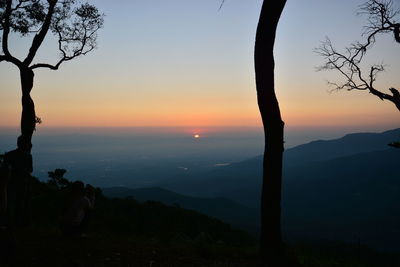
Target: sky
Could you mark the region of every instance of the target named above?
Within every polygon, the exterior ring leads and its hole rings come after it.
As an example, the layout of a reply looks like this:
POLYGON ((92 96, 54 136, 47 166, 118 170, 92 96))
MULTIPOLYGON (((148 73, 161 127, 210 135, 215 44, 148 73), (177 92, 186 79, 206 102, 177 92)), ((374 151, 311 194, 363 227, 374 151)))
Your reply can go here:
MULTIPOLYGON (((99 31, 98 48, 88 55, 66 63, 58 71, 36 70, 32 96, 35 102, 37 114, 43 121, 38 130, 51 127, 88 127, 177 126, 190 128, 219 126, 260 127, 261 122, 257 106, 253 62, 255 33, 262 0, 227 0, 220 11, 220 0, 125 0, 112 1, 97 0, 91 1, 105 14, 104 28, 99 31)), ((316 67, 322 64, 324 60, 312 51, 328 36, 339 50, 351 43, 361 39, 362 27, 367 18, 355 15, 362 0, 288 0, 279 25, 275 49, 276 69, 276 89, 286 127, 290 129, 343 128, 355 130, 382 130, 398 127, 400 120, 399 114, 392 103, 382 101, 366 92, 332 92, 326 81, 341 81, 336 72, 317 72, 316 67)), ((19 74, 17 68, 3 61, 0 65, 0 115, 0 127, 18 127, 21 110, 19 74)), ((380 36, 368 59, 369 64, 384 62, 388 70, 380 75, 377 83, 381 88, 400 87, 400 47, 388 36, 380 36)), ((49 35, 38 53, 36 62, 56 62, 58 55, 55 39, 49 35)), ((29 42, 16 35, 11 37, 10 48, 14 55, 21 57, 26 54, 29 42)))

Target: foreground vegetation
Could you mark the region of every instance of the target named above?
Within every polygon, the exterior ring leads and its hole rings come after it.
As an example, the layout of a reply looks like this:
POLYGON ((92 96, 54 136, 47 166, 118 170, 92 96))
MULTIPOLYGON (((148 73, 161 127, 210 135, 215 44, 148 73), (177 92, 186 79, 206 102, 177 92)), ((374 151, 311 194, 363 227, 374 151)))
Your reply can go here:
MULTIPOLYGON (((147 202, 141 203, 131 198, 119 199, 111 199, 104 197, 99 189, 97 189, 96 207, 90 215, 89 225, 86 237, 64 237, 58 227, 60 213, 62 204, 68 191, 68 182, 63 187, 53 182, 44 183, 34 179, 33 184, 32 225, 27 228, 1 232, 1 249, 4 253, 1 266, 145 266, 233 266, 259 266, 257 247, 257 240, 243 231, 236 230, 218 220, 193 211, 182 209, 177 206, 167 206, 157 202, 147 202)), ((355 266, 400 266, 397 255, 380 254, 363 247, 335 243, 328 245, 317 245, 301 244, 288 248, 287 257, 303 266, 355 266)))

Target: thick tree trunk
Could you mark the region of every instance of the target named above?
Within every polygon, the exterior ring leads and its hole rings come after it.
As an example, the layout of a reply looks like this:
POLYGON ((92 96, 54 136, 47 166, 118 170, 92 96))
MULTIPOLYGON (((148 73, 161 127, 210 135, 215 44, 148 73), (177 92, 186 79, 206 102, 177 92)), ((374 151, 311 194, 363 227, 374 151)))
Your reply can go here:
POLYGON ((395 41, 399 43, 400 43, 400 23, 398 23, 394 25, 394 32, 393 30, 395 41))
POLYGON ((279 104, 275 94, 274 85, 274 65, 275 67, 273 52, 277 25, 281 14, 287 0, 276 0, 274 1, 264 1, 263 4, 257 29, 255 48, 255 66, 256 82, 258 102, 263 124, 265 136, 265 146, 263 166, 263 181, 261 203, 261 229, 260 252, 267 266, 278 266, 283 256, 283 247, 281 233, 281 194, 282 172, 282 159, 284 147, 283 144, 284 123, 281 118, 279 104))
POLYGON ((30 185, 32 169, 31 142, 33 133, 35 129, 36 119, 34 103, 30 95, 30 93, 33 87, 34 74, 32 70, 27 67, 20 67, 20 72, 22 95, 21 135, 18 137, 17 144, 18 148, 6 153, 4 158, 11 168, 11 177, 8 189, 10 193, 10 203, 12 211, 8 220, 15 227, 28 226, 30 223, 31 214, 30 201, 30 185))
POLYGON ((32 88, 33 88, 34 74, 32 70, 28 68, 20 68, 20 72, 22 95, 22 104, 21 127, 21 134, 22 146, 24 151, 30 153, 32 145, 31 142, 34 130, 35 130, 36 118, 34 103, 30 95, 32 88))

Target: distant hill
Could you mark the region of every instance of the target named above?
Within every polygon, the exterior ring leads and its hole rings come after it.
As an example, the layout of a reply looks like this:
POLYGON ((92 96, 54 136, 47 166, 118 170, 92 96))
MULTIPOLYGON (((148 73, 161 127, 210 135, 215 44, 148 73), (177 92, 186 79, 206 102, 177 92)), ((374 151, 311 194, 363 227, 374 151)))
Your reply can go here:
POLYGON ((316 162, 285 169, 285 178, 283 186, 283 211, 284 225, 288 236, 300 238, 308 237, 330 239, 337 239, 356 242, 358 238, 363 242, 380 248, 400 250, 400 215, 398 211, 400 206, 400 174, 399 170, 400 154, 400 149, 388 149, 383 151, 367 152, 325 161, 316 162))
MULTIPOLYGON (((400 205, 400 175, 399 170, 400 150, 386 146, 390 142, 400 139, 400 128, 379 134, 351 134, 336 140, 312 142, 286 151, 283 184, 283 216, 284 228, 287 236, 292 238, 339 239, 349 241, 355 241, 359 238, 364 242, 380 248, 400 248, 400 215, 397 210, 400 205)), ((181 175, 160 186, 176 192, 202 197, 214 197, 218 196, 228 198, 258 210, 261 184, 262 166, 262 157, 260 156, 248 160, 227 166, 199 175, 190 177, 181 175)))
POLYGON ((295 165, 300 165, 308 162, 329 160, 330 159, 358 154, 360 153, 384 150, 388 148, 388 144, 396 140, 400 140, 400 128, 378 133, 354 133, 346 135, 341 138, 333 140, 320 140, 297 146, 293 148, 289 149, 285 152, 285 163, 290 166, 295 165))
MULTIPOLYGON (((400 215, 397 210, 400 205, 400 175, 399 171, 400 149, 391 148, 387 144, 400 138, 400 128, 386 132, 350 134, 336 140, 316 141, 286 150, 285 155, 283 186, 283 227, 286 238, 294 240, 309 239, 324 239, 343 240, 349 242, 362 242, 380 248, 400 249, 400 215)), ((259 221, 258 217, 262 171, 262 155, 247 160, 222 167, 204 173, 179 175, 159 185, 160 188, 132 189, 116 188, 104 190, 107 195, 124 196, 131 195, 140 200, 154 199, 170 205, 176 203, 185 208, 196 210, 221 219, 234 225, 240 225, 244 229, 257 229, 259 221)))
MULTIPOLYGON (((180 193, 194 196, 205 197, 211 197, 222 196, 239 202, 247 206, 252 207, 256 206, 259 202, 257 198, 251 196, 259 196, 261 183, 262 167, 262 155, 240 162, 218 168, 208 172, 194 175, 188 174, 184 174, 178 175, 159 185, 161 187, 180 193)), ((364 133, 350 134, 338 139, 321 141, 315 141, 286 150, 284 154, 284 180, 292 180, 291 176, 286 174, 287 170, 297 166, 301 169, 310 167, 308 163, 315 163, 348 156, 355 155, 365 152, 371 152, 387 150, 394 150, 387 145, 394 140, 400 140, 400 128, 380 133, 364 133)))
POLYGON ((192 197, 175 193, 174 192, 157 187, 132 189, 123 187, 102 188, 104 194, 109 197, 126 197, 130 196, 139 201, 143 202, 151 200, 155 201, 159 201, 165 204, 176 206, 186 209, 194 210, 222 220, 243 228, 248 228, 249 222, 257 221, 257 211, 254 209, 246 207, 234 201, 222 197, 210 198, 204 198, 192 197))

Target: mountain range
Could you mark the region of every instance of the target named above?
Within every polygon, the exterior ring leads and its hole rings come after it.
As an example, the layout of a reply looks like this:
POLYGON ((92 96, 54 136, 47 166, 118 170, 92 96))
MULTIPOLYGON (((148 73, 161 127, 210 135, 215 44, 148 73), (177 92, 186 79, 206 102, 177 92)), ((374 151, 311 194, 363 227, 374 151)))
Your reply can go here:
MULTIPOLYGON (((349 242, 358 242, 382 249, 400 249, 400 216, 398 212, 400 204, 400 176, 399 171, 400 149, 391 148, 387 144, 400 139, 400 128, 380 133, 362 133, 350 134, 338 139, 315 141, 289 149, 285 151, 282 200, 282 216, 284 237, 288 240, 299 240, 320 239, 341 240, 349 242)), ((109 188, 104 191, 106 195, 121 196, 131 195, 139 200, 156 200, 169 204, 177 204, 185 208, 196 210, 221 219, 255 233, 258 228, 258 216, 262 171, 262 155, 247 160, 202 173, 192 174, 180 174, 154 188, 139 189, 109 188)))

